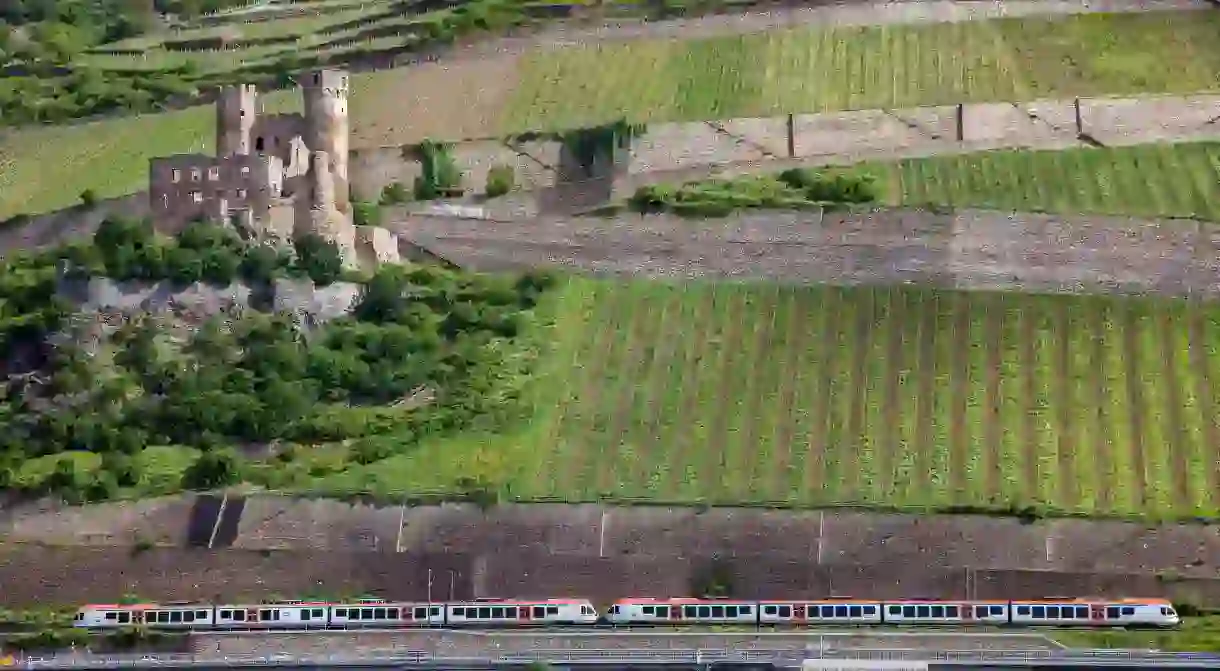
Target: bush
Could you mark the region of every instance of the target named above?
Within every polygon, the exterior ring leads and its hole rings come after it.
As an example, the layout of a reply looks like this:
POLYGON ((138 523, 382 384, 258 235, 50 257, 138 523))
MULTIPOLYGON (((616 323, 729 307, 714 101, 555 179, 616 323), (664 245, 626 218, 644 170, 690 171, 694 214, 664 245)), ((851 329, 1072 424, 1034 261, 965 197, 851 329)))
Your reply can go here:
POLYGON ((357 226, 381 226, 381 218, 380 205, 376 203, 361 201, 354 201, 352 204, 353 216, 353 223, 357 226))
POLYGON ((92 189, 86 189, 80 193, 79 198, 83 207, 87 208, 91 208, 97 205, 99 199, 96 194, 92 189))
POLYGON ((394 205, 408 202, 411 198, 411 194, 406 187, 400 182, 395 181, 383 188, 380 201, 382 205, 394 205))
POLYGON ((485 191, 487 197, 492 198, 498 197, 509 193, 515 186, 515 177, 513 168, 507 165, 497 164, 490 169, 488 173, 485 191))
POLYGON ((320 286, 328 285, 337 281, 343 271, 343 260, 336 244, 323 238, 316 234, 311 233, 307 235, 298 237, 294 242, 294 246, 297 256, 297 268, 307 274, 314 283, 320 286))
POLYGON ((183 488, 194 490, 210 490, 241 482, 241 472, 239 459, 235 453, 228 449, 214 449, 202 453, 195 461, 183 474, 183 488))

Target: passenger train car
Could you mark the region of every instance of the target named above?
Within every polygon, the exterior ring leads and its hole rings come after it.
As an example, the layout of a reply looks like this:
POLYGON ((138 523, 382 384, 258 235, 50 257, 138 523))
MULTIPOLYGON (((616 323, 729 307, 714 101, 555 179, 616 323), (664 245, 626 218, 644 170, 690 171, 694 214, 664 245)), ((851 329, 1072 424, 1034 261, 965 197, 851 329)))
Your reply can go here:
POLYGON ((615 601, 601 618, 589 599, 493 599, 447 603, 391 602, 369 599, 346 603, 300 601, 260 604, 214 604, 181 603, 120 605, 116 604, 87 605, 77 610, 75 627, 101 629, 137 626, 174 630, 242 630, 385 628, 424 626, 469 627, 581 626, 598 624, 671 626, 697 624, 784 625, 955 625, 1117 627, 1176 627, 1181 621, 1170 602, 1162 599, 1054 599, 1011 601, 939 600, 861 600, 845 598, 801 600, 752 600, 639 597, 615 601))

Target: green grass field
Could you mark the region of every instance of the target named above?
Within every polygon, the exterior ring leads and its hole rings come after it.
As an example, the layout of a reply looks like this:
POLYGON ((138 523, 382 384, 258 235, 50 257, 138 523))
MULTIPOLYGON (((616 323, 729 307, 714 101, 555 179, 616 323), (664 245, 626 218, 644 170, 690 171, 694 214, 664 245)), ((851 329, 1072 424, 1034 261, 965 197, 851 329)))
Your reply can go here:
MULTIPOLYGON (((353 83, 353 129, 360 143, 392 145, 421 140, 401 118, 436 117, 427 135, 446 139, 474 128, 454 104, 437 105, 437 98, 471 99, 520 75, 521 81, 503 102, 465 106, 488 111, 478 125, 486 136, 534 128, 580 125, 621 115, 653 119, 711 118, 866 107, 986 100, 1027 100, 1049 96, 1181 92, 1215 88, 1220 80, 1219 16, 1205 11, 1136 15, 1106 15, 826 30, 799 30, 698 41, 646 41, 532 52, 518 70, 454 66, 450 76, 425 83, 410 79, 418 69, 399 69, 355 76, 353 83)), ((213 114, 208 108, 70 126, 0 134, 0 218, 72 205, 85 188, 107 197, 143 189, 150 157, 211 148, 213 114)), ((274 98, 272 106, 290 104, 290 95, 274 98)))
POLYGON ((1103 14, 884 27, 848 27, 825 30, 794 29, 761 34, 688 41, 637 41, 536 52, 527 62, 504 124, 508 128, 570 127, 623 116, 641 120, 707 119, 983 101, 1019 101, 1078 96, 1214 90, 1220 82, 1220 51, 1215 40, 1220 20, 1214 13, 1180 12, 1140 14, 1103 14))
POLYGON ((903 508, 1043 506, 1074 513, 1187 517, 1212 513, 1220 503, 1215 451, 1220 387, 1220 306, 1192 307, 1185 302, 940 291, 910 288, 862 289, 571 280, 556 303, 555 343, 537 385, 536 412, 527 429, 513 436, 465 436, 319 483, 324 489, 400 492, 445 489, 463 474, 498 484, 510 496, 525 499, 593 500, 602 497, 679 502, 752 503, 810 506, 848 503, 903 508))

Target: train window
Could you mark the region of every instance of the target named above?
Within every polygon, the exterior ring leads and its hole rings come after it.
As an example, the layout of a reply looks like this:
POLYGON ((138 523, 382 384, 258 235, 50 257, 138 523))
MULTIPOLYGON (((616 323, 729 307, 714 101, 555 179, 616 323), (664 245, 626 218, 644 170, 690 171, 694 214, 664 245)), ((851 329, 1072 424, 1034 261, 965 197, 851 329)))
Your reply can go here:
POLYGON ((436 607, 431 607, 430 612, 431 610, 431 616, 439 616, 442 609, 438 606, 434 606, 436 607))
POLYGON ((822 618, 834 618, 834 606, 821 606, 819 611, 822 618))
POLYGON ((836 606, 834 611, 835 617, 848 617, 848 606, 836 606))
POLYGON ((544 606, 534 606, 532 609, 532 618, 545 618, 546 610, 544 606))
POLYGON ((739 606, 738 609, 740 615, 752 615, 752 606, 739 606))
POLYGON ((118 614, 118 622, 121 624, 128 624, 131 620, 131 613, 123 612, 118 614))
POLYGON ((272 610, 268 609, 264 609, 259 612, 259 621, 270 621, 272 617, 272 610))
POLYGON ((654 606, 642 606, 642 613, 645 615, 654 615, 654 606))
POLYGON ((104 619, 113 621, 117 619, 118 613, 112 612, 107 612, 104 619))
POLYGON ((427 607, 415 607, 412 612, 413 619, 425 619, 427 616, 427 607))
POLYGON ((737 617, 737 608, 734 606, 724 606, 724 617, 733 618, 737 617))
MULTIPOLYGON (((390 619, 395 620, 399 619, 399 608, 388 608, 386 611, 387 618, 390 619)), ((405 615, 405 608, 404 613, 405 615)))
POLYGON ((707 606, 699 606, 698 608, 699 618, 707 618, 711 617, 711 607, 707 606))
POLYGON ((1081 619, 1089 619, 1089 608, 1086 606, 1077 606, 1075 610, 1076 610, 1076 618, 1081 619))
POLYGON ((773 605, 765 605, 763 608, 763 614, 773 616, 777 615, 778 611, 778 607, 773 605))
POLYGON ((889 606, 889 614, 897 616, 901 614, 902 608, 898 606, 889 606))
POLYGON ((990 611, 992 616, 1003 616, 1003 606, 991 606, 990 611))
POLYGON ((983 618, 987 616, 988 612, 988 606, 974 606, 974 618, 983 618))
POLYGON ((509 619, 518 619, 518 607, 507 607, 506 610, 506 617, 509 619))
POLYGON ((670 606, 656 606, 656 616, 663 618, 669 618, 670 616, 669 612, 670 606))
POLYGON ((1060 616, 1060 608, 1057 606, 1047 606, 1046 609, 1046 617, 1049 619, 1058 619, 1060 616))
POLYGON ((559 610, 557 606, 547 606, 547 615, 558 615, 559 610))
POLYGON ((858 618, 862 616, 862 610, 860 606, 851 606, 849 609, 849 616, 854 618, 858 618))
POLYGON ((505 616, 505 609, 502 607, 493 607, 491 610, 491 617, 495 619, 503 619, 505 616))
POLYGON ((791 607, 786 605, 779 608, 779 613, 780 617, 787 618, 791 617, 791 607))
POLYGON ((1035 619, 1045 619, 1046 615, 1044 607, 1040 606, 1034 606, 1032 609, 1032 617, 1035 619))
POLYGON ((374 608, 373 611, 373 619, 386 619, 386 608, 374 608))
POLYGON ((723 606, 711 606, 711 617, 715 617, 719 618, 725 615, 723 606))
POLYGON ((347 617, 347 609, 343 608, 337 608, 334 612, 335 617, 347 617))
POLYGON ((200 610, 195 612, 196 619, 204 620, 208 618, 208 611, 200 610))
POLYGON ((946 617, 953 618, 958 618, 959 616, 958 606, 946 606, 945 611, 946 617))
POLYGON ((171 613, 167 612, 159 612, 158 614, 157 621, 160 623, 169 623, 171 620, 171 613))
POLYGON ((481 607, 477 609, 478 615, 476 616, 482 619, 490 619, 492 616, 492 607, 481 607))
POLYGON ((876 606, 863 606, 863 612, 864 616, 875 616, 876 612, 876 606))
POLYGON ((930 606, 930 616, 936 618, 941 618, 945 617, 944 606, 930 606))
POLYGON ((1122 607, 1122 615, 1127 616, 1131 616, 1135 614, 1135 610, 1134 607, 1122 607))
POLYGON ((465 608, 460 607, 456 607, 452 609, 452 614, 457 617, 465 617, 465 608))
POLYGON ((1018 606, 1017 610, 1017 614, 1023 616, 1029 616, 1031 611, 1029 606, 1018 606))
POLYGON ((183 613, 179 611, 171 612, 171 622, 177 623, 181 623, 183 620, 183 613))
POLYGON ((902 616, 906 618, 912 618, 916 616, 916 607, 912 606, 902 606, 902 616))
POLYGON ((301 621, 309 621, 311 618, 311 609, 302 609, 301 614, 301 621))
POLYGON ((918 617, 922 618, 926 618, 930 616, 930 606, 922 605, 917 607, 917 611, 918 617))

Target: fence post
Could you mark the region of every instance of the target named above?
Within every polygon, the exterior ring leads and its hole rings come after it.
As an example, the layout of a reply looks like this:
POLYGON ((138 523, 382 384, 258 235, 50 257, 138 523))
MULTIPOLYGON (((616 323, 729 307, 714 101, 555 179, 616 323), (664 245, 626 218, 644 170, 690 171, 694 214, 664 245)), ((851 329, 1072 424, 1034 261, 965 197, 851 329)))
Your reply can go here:
POLYGON ((1082 137, 1084 133, 1081 110, 1080 104, 1080 100, 1078 97, 1074 99, 1074 112, 1076 132, 1077 138, 1082 137))
POLYGON ((788 158, 796 158, 795 141, 795 125, 794 114, 790 113, 787 116, 787 142, 788 158))
POLYGON ((964 104, 960 102, 957 106, 956 115, 956 134, 958 142, 964 142, 964 104))

